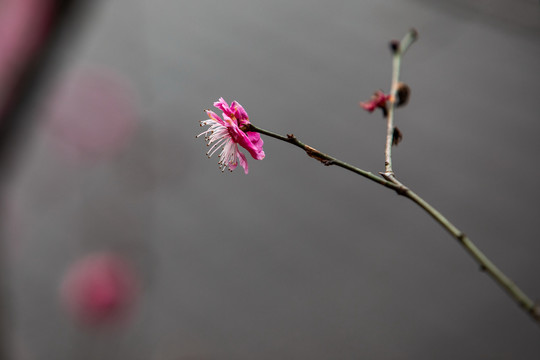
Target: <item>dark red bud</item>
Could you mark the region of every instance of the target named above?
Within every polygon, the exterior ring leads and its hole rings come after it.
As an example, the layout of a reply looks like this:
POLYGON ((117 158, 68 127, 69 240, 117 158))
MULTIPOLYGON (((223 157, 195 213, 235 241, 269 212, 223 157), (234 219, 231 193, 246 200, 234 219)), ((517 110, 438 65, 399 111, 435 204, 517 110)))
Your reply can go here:
POLYGON ((406 84, 402 82, 401 81, 398 85, 396 97, 396 106, 399 107, 406 105, 408 103, 410 95, 410 87, 406 84))
POLYGON ((393 130, 392 145, 396 146, 402 141, 403 137, 403 136, 400 130, 396 127, 395 126, 393 130))
POLYGON ((389 44, 391 52, 394 54, 398 52, 400 47, 400 42, 396 40, 392 40, 389 44))

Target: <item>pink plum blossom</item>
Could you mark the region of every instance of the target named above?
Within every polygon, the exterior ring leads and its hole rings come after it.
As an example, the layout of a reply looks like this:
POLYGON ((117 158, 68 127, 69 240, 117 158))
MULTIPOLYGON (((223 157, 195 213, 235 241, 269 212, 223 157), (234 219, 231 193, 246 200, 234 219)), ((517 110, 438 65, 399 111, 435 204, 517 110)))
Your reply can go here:
POLYGON ((365 102, 360 102, 359 105, 365 110, 371 113, 372 112, 377 108, 381 108, 383 112, 383 115, 386 116, 387 108, 387 102, 390 98, 390 95, 385 94, 381 91, 379 90, 374 93, 369 101, 365 102))
POLYGON ((94 160, 112 156, 125 146, 135 133, 138 117, 137 97, 135 91, 129 80, 123 77, 120 72, 100 67, 82 67, 68 74, 65 80, 59 83, 58 87, 50 97, 47 110, 49 128, 58 148, 70 158, 77 161, 94 160))
POLYGON ((213 105, 222 111, 223 121, 217 114, 210 110, 205 110, 210 119, 200 121, 200 126, 210 126, 207 130, 198 135, 197 137, 204 135, 208 146, 212 145, 207 153, 210 158, 217 150, 222 149, 219 155, 220 159, 218 163, 222 172, 228 167, 230 171, 234 170, 239 163, 244 169, 245 174, 248 174, 248 166, 246 156, 239 151, 238 145, 246 149, 253 158, 257 160, 262 160, 265 156, 263 149, 263 142, 259 133, 251 131, 246 131, 250 123, 249 118, 245 110, 238 102, 234 101, 230 105, 222 98, 221 98, 213 105))
POLYGON ((138 283, 135 272, 130 263, 116 254, 104 252, 91 254, 75 262, 68 270, 63 280, 61 288, 61 297, 71 315, 78 321, 85 325, 94 326, 113 324, 125 319, 137 296, 138 290, 138 283))

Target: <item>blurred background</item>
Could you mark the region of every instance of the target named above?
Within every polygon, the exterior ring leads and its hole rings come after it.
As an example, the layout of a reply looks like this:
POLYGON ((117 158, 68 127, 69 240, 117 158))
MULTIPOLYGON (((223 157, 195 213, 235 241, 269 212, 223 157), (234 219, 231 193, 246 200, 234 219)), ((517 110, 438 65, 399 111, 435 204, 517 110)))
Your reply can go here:
POLYGON ((386 189, 342 169, 323 166, 292 146, 264 136, 266 157, 262 162, 248 158, 250 172, 220 173, 215 156, 208 161, 198 121, 219 97, 241 102, 256 125, 283 134, 292 133, 310 145, 374 173, 384 170, 385 123, 379 113, 369 114, 357 105, 378 89, 389 91, 392 66, 387 41, 400 38, 413 26, 421 35, 403 60, 402 78, 412 89, 410 104, 397 112, 396 122, 405 138, 394 150, 394 169, 398 177, 453 221, 530 296, 540 299, 539 166, 540 102, 540 5, 538 1, 314 0, 234 1, 110 0, 87 6, 66 33, 38 95, 24 114, 27 127, 11 154, 12 165, 2 170, 3 305, 4 339, 12 359, 160 359, 531 359, 540 357, 540 329, 475 263, 443 229, 411 202, 386 189))

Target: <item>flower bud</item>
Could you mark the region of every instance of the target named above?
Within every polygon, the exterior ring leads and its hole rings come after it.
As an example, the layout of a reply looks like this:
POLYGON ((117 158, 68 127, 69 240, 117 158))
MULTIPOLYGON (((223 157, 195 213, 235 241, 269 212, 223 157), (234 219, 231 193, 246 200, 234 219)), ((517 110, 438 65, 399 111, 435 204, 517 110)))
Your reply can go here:
POLYGON ((399 107, 404 106, 408 103, 410 95, 410 89, 408 85, 402 82, 399 82, 398 84, 396 96, 396 106, 399 107))

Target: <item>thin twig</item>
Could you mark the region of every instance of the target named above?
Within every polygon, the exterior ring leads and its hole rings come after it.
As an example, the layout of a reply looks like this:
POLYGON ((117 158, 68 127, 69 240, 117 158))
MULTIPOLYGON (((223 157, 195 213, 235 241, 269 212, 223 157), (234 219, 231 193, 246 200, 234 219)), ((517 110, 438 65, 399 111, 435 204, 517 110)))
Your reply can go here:
POLYGON ((401 62, 402 56, 417 38, 418 34, 415 29, 411 29, 403 38, 400 42, 394 41, 390 42, 390 48, 392 52, 392 78, 390 96, 387 117, 387 130, 385 152, 385 176, 389 177, 394 176, 392 164, 392 146, 394 138, 394 116, 398 91, 401 62))
POLYGON ((296 146, 304 150, 307 154, 309 156, 319 161, 327 166, 334 165, 346 169, 371 180, 381 185, 392 189, 398 191, 402 190, 400 186, 390 181, 384 179, 368 171, 363 170, 357 167, 353 166, 334 157, 321 152, 297 139, 294 135, 290 134, 285 136, 257 127, 251 124, 250 123, 247 131, 254 131, 277 139, 296 146))
POLYGON ((393 41, 389 44, 392 51, 392 78, 391 89, 387 119, 387 131, 385 153, 385 172, 380 174, 386 179, 406 190, 398 193, 413 201, 422 208, 429 214, 449 232, 480 265, 482 270, 488 273, 509 295, 537 321, 540 322, 540 312, 536 304, 509 278, 492 263, 478 247, 460 230, 438 211, 397 179, 392 167, 392 155, 391 150, 393 141, 394 127, 394 116, 396 104, 398 88, 400 80, 400 73, 401 61, 404 54, 413 42, 417 39, 418 35, 415 29, 411 29, 400 42, 393 41))

